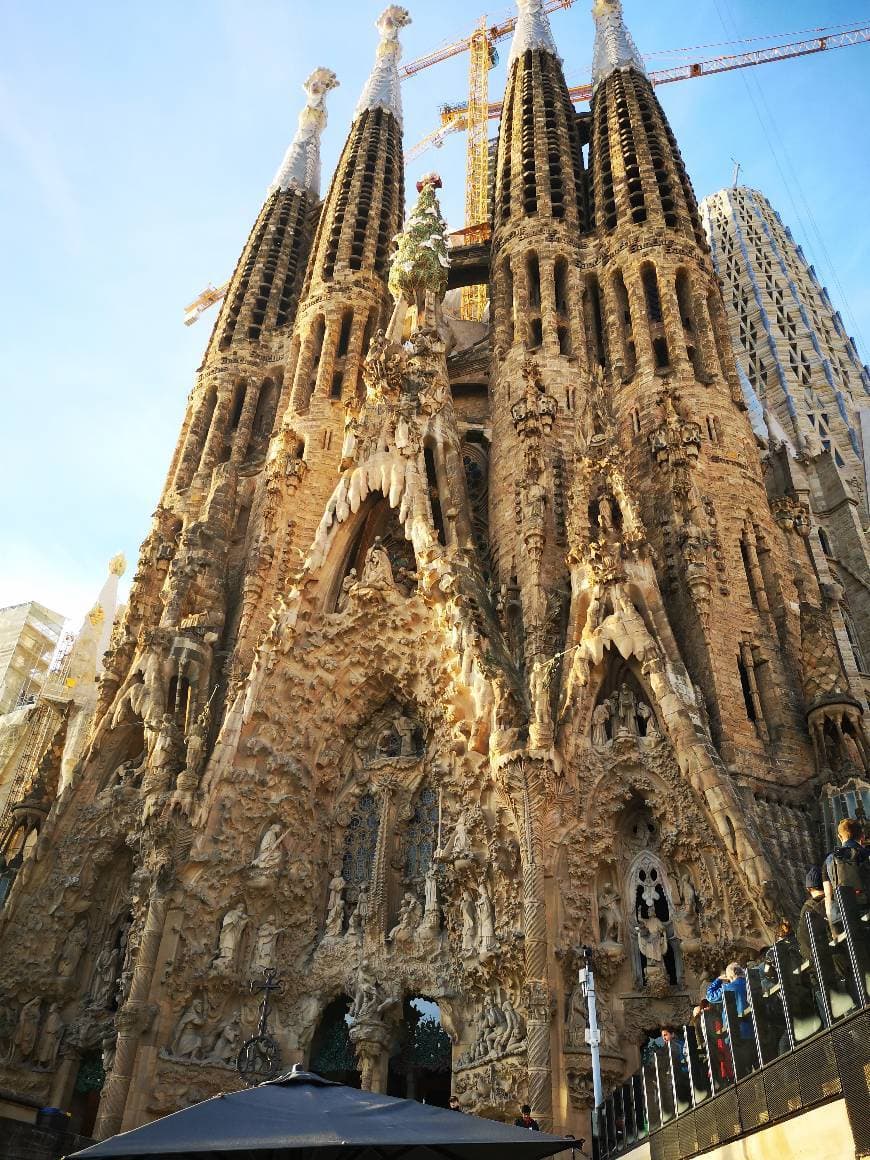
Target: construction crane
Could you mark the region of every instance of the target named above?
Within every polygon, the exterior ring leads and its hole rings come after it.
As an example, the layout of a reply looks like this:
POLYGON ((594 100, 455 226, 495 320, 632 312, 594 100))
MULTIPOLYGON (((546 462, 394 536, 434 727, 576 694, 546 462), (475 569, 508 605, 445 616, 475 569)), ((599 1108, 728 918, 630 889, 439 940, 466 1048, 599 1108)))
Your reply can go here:
POLYGON ((215 287, 209 284, 203 292, 192 302, 185 307, 184 314, 184 325, 189 326, 196 322, 204 311, 223 299, 229 286, 229 280, 220 287, 215 287))
MULTIPOLYGON (((489 144, 486 126, 489 119, 500 118, 502 103, 488 101, 488 73, 497 62, 496 42, 514 31, 517 17, 512 17, 488 28, 484 17, 469 37, 446 45, 405 65, 399 72, 404 79, 467 50, 471 53, 468 101, 441 107, 441 125, 409 149, 405 155, 406 166, 432 147, 440 148, 448 136, 454 132, 468 130, 465 229, 460 231, 464 244, 485 240, 488 234, 489 144)), ((652 71, 647 75, 655 86, 814 54, 870 41, 870 25, 839 31, 818 30, 819 35, 807 40, 793 41, 743 53, 716 57, 652 71)), ((191 325, 207 308, 224 298, 229 282, 218 288, 209 287, 185 309, 185 325, 191 325)), ((486 302, 485 286, 476 286, 463 289, 461 314, 463 318, 480 318, 486 302)), ((571 99, 577 103, 588 102, 592 94, 592 84, 569 88, 571 99)), ((548 0, 543 9, 548 12, 571 7, 575 0, 548 0)))
MULTIPOLYGON (((399 69, 400 80, 405 80, 432 66, 466 52, 470 53, 468 100, 463 105, 462 128, 468 130, 466 186, 465 241, 485 241, 487 230, 489 173, 488 138, 487 125, 491 107, 489 100, 489 72, 498 62, 496 43, 511 35, 516 28, 517 16, 513 15, 493 25, 488 25, 485 15, 469 36, 441 46, 432 52, 407 63, 399 69)), ((185 308, 184 323, 189 326, 196 322, 203 312, 223 298, 228 287, 227 283, 218 288, 210 286, 185 308)), ((462 290, 461 318, 477 320, 481 319, 486 303, 486 287, 473 285, 462 290)), ((543 9, 547 14, 572 7, 576 0, 544 0, 543 9)), ((442 129, 437 129, 424 144, 442 144, 442 129)), ((418 156, 423 150, 421 141, 414 156, 418 156)))
MULTIPOLYGON (((648 79, 656 86, 779 61, 793 59, 833 49, 870 42, 870 25, 835 34, 818 36, 811 39, 777 45, 741 54, 722 56, 648 72, 648 79)), ((405 160, 413 160, 431 146, 440 147, 448 134, 466 129, 466 102, 441 106, 442 125, 407 152, 405 160)), ((588 103, 592 94, 592 84, 569 87, 570 98, 576 103, 588 103)), ((488 115, 491 120, 501 116, 501 102, 489 104, 488 115)))
MULTIPOLYGON (((489 72, 498 62, 497 43, 512 34, 518 21, 515 14, 494 25, 488 25, 486 17, 482 17, 469 37, 443 46, 431 53, 407 64, 400 72, 402 79, 410 77, 427 68, 467 51, 470 57, 469 66, 468 100, 463 105, 463 128, 467 129, 465 227, 462 238, 467 245, 487 240, 488 227, 489 157, 488 124, 490 104, 489 99, 489 72)), ((486 286, 475 285, 462 288, 460 317, 466 320, 481 321, 487 300, 486 286)), ((546 0, 542 8, 547 13, 570 8, 576 0, 546 0)))

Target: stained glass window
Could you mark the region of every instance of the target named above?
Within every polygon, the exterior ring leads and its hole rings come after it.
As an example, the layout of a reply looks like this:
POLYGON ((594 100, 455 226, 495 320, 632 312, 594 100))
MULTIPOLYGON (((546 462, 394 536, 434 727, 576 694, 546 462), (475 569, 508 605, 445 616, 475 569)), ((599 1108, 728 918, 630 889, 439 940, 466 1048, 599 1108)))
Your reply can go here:
POLYGON ((342 874, 349 887, 358 886, 369 882, 377 842, 380 816, 378 799, 372 794, 368 793, 361 796, 347 828, 345 839, 345 848, 342 867, 342 874))
POLYGON ((417 796, 414 812, 407 829, 405 865, 405 878, 409 881, 423 880, 431 864, 437 838, 438 800, 436 791, 427 785, 421 789, 417 796))

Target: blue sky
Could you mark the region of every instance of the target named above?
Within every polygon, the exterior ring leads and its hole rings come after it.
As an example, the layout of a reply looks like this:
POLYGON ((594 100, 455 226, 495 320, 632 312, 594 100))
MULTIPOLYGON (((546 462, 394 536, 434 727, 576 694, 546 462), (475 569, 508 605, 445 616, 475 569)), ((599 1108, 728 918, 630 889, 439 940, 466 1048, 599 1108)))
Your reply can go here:
MULTIPOLYGON (((207 284, 228 277, 295 126, 303 79, 316 64, 335 68, 342 86, 330 96, 330 123, 324 138, 324 181, 331 173, 373 56, 380 0, 154 0, 146 5, 104 0, 0 0, 0 242, 4 271, 0 296, 3 411, 0 446, 5 479, 0 502, 0 606, 33 598, 79 619, 99 589, 109 557, 123 549, 132 567, 158 496, 214 312, 187 330, 181 308, 207 284)), ((765 191, 815 263, 867 361, 870 335, 870 193, 870 49, 869 45, 659 88, 699 196, 729 184, 736 157, 745 182, 765 191), (830 274, 831 261, 852 313, 830 274)), ((641 51, 647 53, 830 25, 870 23, 868 0, 625 0, 626 15, 641 51)), ((436 127, 439 105, 464 99, 467 59, 460 57, 410 79, 404 86, 406 146, 436 127)), ((468 33, 481 12, 456 0, 410 4, 414 22, 403 36, 406 60, 468 33)), ((589 0, 551 18, 570 84, 587 80, 593 48, 589 0)), ((436 166, 445 180, 442 202, 451 225, 462 225, 464 142, 457 136, 408 168, 409 180, 436 166)), ((491 79, 493 99, 502 94, 506 45, 491 79)), ((701 49, 699 58, 742 50, 730 46, 701 49)), ((506 2, 488 11, 494 21, 511 10, 506 2)), ((663 67, 675 58, 655 55, 650 67, 663 67)))

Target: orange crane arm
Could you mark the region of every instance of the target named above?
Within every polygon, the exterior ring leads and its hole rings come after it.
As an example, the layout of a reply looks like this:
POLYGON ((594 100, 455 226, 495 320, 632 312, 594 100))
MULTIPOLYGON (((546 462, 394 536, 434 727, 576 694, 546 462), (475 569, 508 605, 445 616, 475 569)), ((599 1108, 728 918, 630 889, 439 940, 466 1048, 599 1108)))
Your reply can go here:
MULTIPOLYGON (((774 46, 742 54, 718 57, 653 71, 648 74, 650 82, 655 86, 754 66, 777 61, 792 59, 825 51, 870 42, 870 24, 836 34, 824 35, 807 40, 774 46)), ((461 115, 465 108, 463 103, 442 106, 442 128, 444 135, 464 127, 461 115)), ((592 92, 592 84, 569 88, 571 99, 576 102, 589 102, 592 92)), ((489 104, 489 119, 498 119, 501 114, 501 102, 489 104)))
MULTIPOLYGON (((472 35, 460 40, 440 47, 432 52, 407 63, 399 69, 400 80, 410 77, 425 69, 452 57, 469 51, 472 35)), ((513 16, 500 23, 492 26, 487 31, 489 43, 493 44, 511 34, 516 26, 517 18, 513 16)), ((576 0, 546 0, 543 6, 545 12, 549 13, 557 10, 570 8, 576 0)))
MULTIPOLYGON (((870 41, 870 26, 864 26, 841 33, 761 49, 747 53, 718 57, 698 62, 689 63, 650 72, 649 79, 654 86, 755 66, 776 61, 792 59, 833 49, 846 47, 870 41)), ((583 85, 569 89, 572 100, 576 102, 587 101, 591 98, 592 85, 583 85)), ((490 116, 499 116, 501 111, 494 113, 490 105, 490 116)))

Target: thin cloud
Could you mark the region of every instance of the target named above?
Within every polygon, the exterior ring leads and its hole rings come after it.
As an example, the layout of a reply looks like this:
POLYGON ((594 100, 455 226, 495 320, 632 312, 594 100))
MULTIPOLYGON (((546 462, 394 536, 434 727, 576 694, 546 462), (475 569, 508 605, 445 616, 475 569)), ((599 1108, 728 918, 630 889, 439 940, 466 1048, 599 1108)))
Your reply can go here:
POLYGON ((71 255, 78 256, 83 252, 84 244, 80 210, 72 186, 65 173, 56 150, 48 136, 25 122, 17 106, 14 96, 4 78, 0 75, 0 139, 4 139, 19 156, 25 169, 30 175, 47 212, 57 223, 64 245, 71 255))

